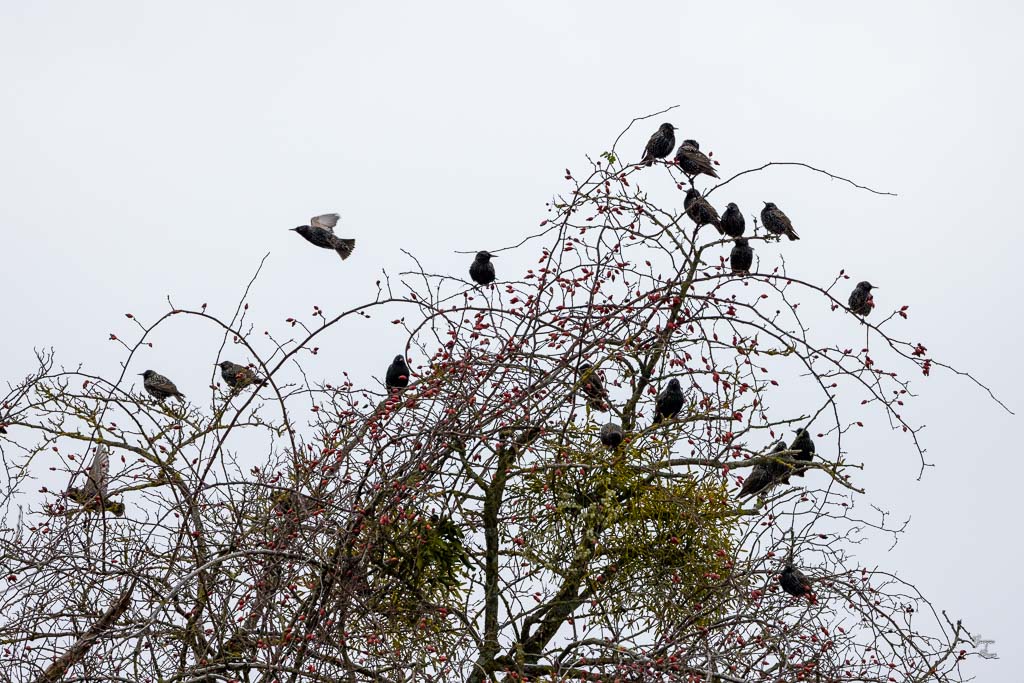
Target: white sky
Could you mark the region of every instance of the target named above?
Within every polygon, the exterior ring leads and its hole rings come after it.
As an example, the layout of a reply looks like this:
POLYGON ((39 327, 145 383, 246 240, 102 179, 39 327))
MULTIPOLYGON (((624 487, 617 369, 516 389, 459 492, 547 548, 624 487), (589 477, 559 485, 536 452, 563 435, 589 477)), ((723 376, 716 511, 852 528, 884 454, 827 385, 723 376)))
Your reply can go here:
MULTIPOLYGON (((6 95, 0 111, 0 244, 4 326, 0 378, 15 380, 32 368, 32 347, 55 346, 62 362, 110 372, 120 357, 107 334, 128 329, 125 311, 150 319, 166 309, 165 297, 228 315, 263 253, 272 254, 253 296, 261 327, 308 313, 313 303, 334 311, 368 298, 382 266, 394 273, 408 266, 398 247, 413 251, 431 270, 464 273, 469 260, 451 252, 504 246, 536 227, 549 196, 563 189, 562 168, 582 168, 584 155, 601 153, 631 118, 681 103, 667 118, 715 153, 727 174, 771 160, 803 160, 901 196, 876 198, 802 171, 778 170, 743 185, 741 207, 772 199, 793 218, 803 239, 785 253, 790 271, 825 283, 841 266, 880 285, 879 305, 910 304, 910 320, 900 328, 940 358, 979 376, 1019 412, 1021 285, 1015 257, 1023 246, 1015 214, 1023 181, 1021 133, 1022 5, 1014 2, 768 2, 461 2, 23 2, 0 2, 0 78, 6 95), (344 264, 285 230, 327 210, 343 214, 339 234, 358 238, 356 255, 344 264)), ((972 666, 981 681, 1020 683, 1023 668, 1016 497, 1024 469, 1015 438, 1019 424, 966 382, 940 374, 914 385, 933 469, 918 483, 912 451, 886 431, 866 430, 860 442, 871 502, 913 522, 898 548, 876 558, 912 580, 940 607, 991 639, 1003 659, 972 666)), ((210 339, 167 333, 141 363, 173 377, 185 392, 202 393, 212 365, 210 339)), ((375 335, 340 339, 353 372, 380 374, 403 338, 384 324, 366 327, 375 335)), ((654 123, 632 132, 622 150, 639 154, 654 123)), ((510 255, 498 267, 518 273, 530 257, 510 255)))

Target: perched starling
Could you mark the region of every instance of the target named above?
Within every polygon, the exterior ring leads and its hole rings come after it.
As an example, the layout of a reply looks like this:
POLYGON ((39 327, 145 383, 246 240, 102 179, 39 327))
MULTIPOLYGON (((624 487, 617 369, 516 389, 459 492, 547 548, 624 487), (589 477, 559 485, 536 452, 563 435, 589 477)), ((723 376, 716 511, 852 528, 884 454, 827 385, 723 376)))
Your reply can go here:
POLYGON ((643 163, 647 166, 651 166, 654 160, 667 157, 672 151, 675 145, 674 126, 669 123, 663 123, 659 128, 651 137, 646 145, 641 163, 643 163))
POLYGON ((869 315, 875 305, 870 291, 876 287, 867 281, 863 281, 858 283, 849 298, 849 307, 852 312, 863 317, 869 315))
POLYGON ((684 396, 678 379, 672 378, 656 397, 655 414, 652 424, 657 424, 663 419, 675 418, 681 410, 684 404, 684 396))
MULTIPOLYGON (((795 431, 796 436, 789 448, 792 451, 798 451, 792 456, 796 460, 808 462, 813 461, 813 456, 815 452, 815 445, 808 432, 805 428, 801 428, 795 431)), ((801 477, 805 476, 805 468, 797 468, 793 474, 801 477)))
POLYGON ((579 367, 581 383, 580 387, 584 394, 587 398, 589 407, 593 410, 604 412, 609 410, 608 400, 609 396, 598 373, 590 363, 584 363, 579 367))
POLYGON ((753 248, 749 246, 747 239, 741 238, 737 238, 730 254, 730 265, 734 274, 749 274, 753 259, 753 248))
POLYGON ((724 234, 718 212, 696 189, 691 187, 687 192, 684 201, 684 207, 687 214, 694 222, 698 227, 709 224, 714 225, 720 234, 724 234))
POLYGON ((600 429, 600 439, 603 445, 611 449, 618 447, 622 442, 624 438, 624 433, 620 424, 613 422, 608 422, 600 429))
POLYGON ((765 201, 765 205, 761 212, 762 223, 769 233, 780 236, 784 234, 791 240, 798 240, 799 238, 793 227, 789 218, 773 203, 765 201))
POLYGON ((174 383, 166 377, 152 370, 147 370, 140 375, 144 378, 144 388, 146 392, 159 401, 163 401, 171 397, 175 397, 184 402, 184 395, 179 391, 174 383))
POLYGON ((744 234, 745 228, 745 218, 736 203, 729 203, 721 219, 721 225, 725 234, 736 239, 744 234))
POLYGON ((492 283, 496 280, 496 274, 494 266, 490 259, 497 257, 497 256, 486 251, 479 251, 469 269, 469 274, 473 281, 480 285, 488 285, 492 283))
POLYGON ((798 569, 793 566, 792 563, 787 562, 783 570, 779 576, 779 581, 780 585, 785 592, 792 596, 799 597, 811 594, 811 581, 798 569))
POLYGON ((81 488, 69 486, 67 490, 67 495, 89 512, 108 511, 118 516, 122 516, 125 510, 124 503, 108 501, 109 467, 109 451, 105 444, 100 444, 97 448, 86 476, 85 484, 81 488))
MULTIPOLYGON (((753 467, 749 476, 745 479, 739 495, 741 497, 758 494, 765 491, 779 483, 789 483, 789 473, 792 468, 784 463, 770 461, 766 463, 759 463, 753 467)), ((780 440, 774 446, 769 455, 789 450, 785 442, 780 440)))
POLYGON ((343 239, 336 236, 333 230, 340 217, 337 213, 318 215, 310 219, 310 225, 304 225, 291 229, 297 232, 309 242, 319 247, 336 251, 343 260, 347 259, 353 251, 355 246, 355 239, 343 239))
POLYGON ((398 388, 399 389, 407 387, 409 383, 410 372, 403 355, 396 355, 386 371, 385 382, 386 386, 389 390, 398 388))
POLYGON ((256 373, 246 366, 239 365, 229 361, 224 361, 218 364, 221 369, 221 374, 224 381, 233 389, 242 389, 260 380, 256 373))
POLYGON ((684 140, 676 152, 675 160, 685 174, 692 179, 701 173, 715 178, 719 178, 709 157, 699 150, 699 144, 694 140, 684 140))

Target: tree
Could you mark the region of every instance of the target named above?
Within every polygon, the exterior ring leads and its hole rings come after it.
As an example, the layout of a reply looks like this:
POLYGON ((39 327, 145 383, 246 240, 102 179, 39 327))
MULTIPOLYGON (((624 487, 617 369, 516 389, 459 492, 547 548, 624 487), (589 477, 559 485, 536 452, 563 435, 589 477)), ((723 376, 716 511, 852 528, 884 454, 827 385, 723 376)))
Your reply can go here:
MULTIPOLYGON (((577 175, 566 169, 567 189, 547 206, 548 218, 515 249, 535 252, 535 267, 482 288, 421 266, 379 283, 379 297, 351 310, 289 318, 282 332, 259 334, 249 320, 248 288, 233 318, 174 305, 149 323, 129 314, 134 332, 110 337, 125 348, 124 371, 114 379, 58 366, 51 352, 40 352, 37 371, 10 389, 0 408, 9 524, 0 541, 5 571, 0 662, 16 681, 570 681, 955 681, 971 648, 968 633, 892 572, 858 566, 851 550, 861 533, 898 534, 901 530, 856 512, 864 497, 843 437, 859 426, 849 408, 865 402, 894 427, 893 439, 924 460, 915 425, 903 417, 912 375, 943 367, 922 344, 895 336, 907 307, 859 319, 846 308, 849 277, 841 270, 827 287, 788 273, 780 256, 788 246, 752 225, 761 258, 749 275, 734 275, 726 263, 732 240, 691 222, 682 205, 691 182, 669 161, 646 168, 620 158, 617 144, 577 175), (228 351, 210 350, 209 364, 244 357, 265 381, 231 390, 213 373, 207 401, 157 402, 127 384, 128 369, 159 328, 209 325, 223 333, 228 351), (405 390, 352 380, 316 381, 304 370, 309 360, 355 321, 372 315, 405 329, 412 378, 405 390), (127 506, 123 518, 81 506, 58 490, 31 495, 32 479, 48 470, 77 476, 100 445, 111 453, 110 498, 127 506), (675 418, 653 422, 655 395, 674 377, 683 386, 685 405, 675 418), (806 426, 818 444, 813 462, 797 460, 798 450, 771 446, 806 426), (811 593, 796 598, 780 590, 779 574, 790 561, 810 579, 811 593), (771 473, 768 489, 739 501, 739 487, 755 468, 771 473), (621 423, 626 440, 612 450, 600 444, 599 429, 609 419, 621 423), (600 377, 609 395, 606 414, 589 389, 592 373, 600 377), (835 343, 837 328, 865 337, 862 349, 835 343), (670 176, 677 194, 643 189, 670 176), (828 319, 830 334, 817 334, 809 319, 828 319)), ((709 203, 725 202, 729 186, 769 169, 767 163, 702 188, 709 203)))

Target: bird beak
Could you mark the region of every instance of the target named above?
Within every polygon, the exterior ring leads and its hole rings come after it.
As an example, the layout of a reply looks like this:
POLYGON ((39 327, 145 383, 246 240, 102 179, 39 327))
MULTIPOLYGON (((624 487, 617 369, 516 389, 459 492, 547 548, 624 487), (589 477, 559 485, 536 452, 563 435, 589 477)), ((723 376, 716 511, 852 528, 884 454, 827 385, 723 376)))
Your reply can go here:
POLYGON ((768 202, 765 201, 763 202, 767 207, 768 203, 768 202))

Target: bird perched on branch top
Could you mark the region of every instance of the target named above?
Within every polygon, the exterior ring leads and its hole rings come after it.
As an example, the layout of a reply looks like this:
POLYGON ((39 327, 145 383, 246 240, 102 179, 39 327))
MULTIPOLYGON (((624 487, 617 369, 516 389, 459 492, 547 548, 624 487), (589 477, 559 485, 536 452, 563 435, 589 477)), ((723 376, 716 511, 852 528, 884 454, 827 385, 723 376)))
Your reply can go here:
POLYGON ((765 205, 761 212, 761 216, 762 222, 767 231, 772 234, 780 236, 784 234, 791 240, 798 240, 799 238, 792 225, 790 220, 774 203, 768 202, 764 202, 765 205))
POLYGON ((667 157, 672 151, 675 145, 675 139, 674 132, 676 129, 671 123, 664 123, 659 126, 657 131, 651 136, 645 148, 641 162, 647 166, 651 166, 654 160, 667 157))
POLYGON ((753 248, 749 246, 747 239, 741 238, 737 238, 730 254, 730 265, 734 274, 749 274, 753 259, 753 248))
MULTIPOLYGON (((772 460, 766 463, 758 463, 751 470, 750 474, 744 481, 739 494, 741 498, 763 492, 780 483, 789 483, 789 474, 791 467, 786 464, 772 460)), ((788 450, 785 442, 780 440, 774 446, 769 455, 777 454, 788 450)))
POLYGON ((780 585, 785 592, 795 597, 811 596, 811 582, 800 570, 793 566, 791 562, 787 562, 783 570, 779 576, 779 581, 780 585))
POLYGON ((470 267, 469 272, 471 279, 479 285, 488 285, 492 283, 496 280, 496 271, 491 259, 497 256, 486 251, 478 251, 470 267))
POLYGON ((622 426, 615 422, 608 422, 600 429, 600 439, 603 445, 609 448, 613 449, 619 446, 622 442, 624 438, 622 426))
POLYGON ((667 419, 676 417, 682 409, 685 399, 678 379, 672 378, 656 397, 655 412, 654 418, 652 424, 657 424, 663 419, 667 419))
POLYGON ((105 444, 100 444, 97 448, 86 476, 86 482, 81 488, 69 486, 66 495, 82 506, 86 510, 92 512, 107 511, 119 516, 124 515, 125 507, 123 503, 108 500, 109 468, 109 451, 105 444))
POLYGON ((684 207, 687 214, 694 222, 698 227, 709 224, 713 225, 717 229, 720 234, 724 234, 720 218, 716 209, 703 197, 699 191, 692 187, 687 192, 684 201, 684 207))
POLYGON ((184 402, 184 396, 170 379, 152 370, 147 370, 140 375, 145 379, 143 385, 146 392, 159 401, 163 401, 171 397, 175 397, 184 402))
POLYGON ((867 281, 863 281, 858 283, 848 299, 849 307, 852 312, 863 317, 869 315, 875 305, 870 291, 876 287, 867 281))
POLYGON ((233 389, 242 389, 254 383, 261 381, 261 378, 247 366, 239 365, 230 361, 224 361, 218 364, 221 370, 222 379, 233 389))
POLYGON ((388 389, 404 388, 408 386, 409 382, 410 372, 403 355, 396 355, 386 371, 385 384, 388 389))
POLYGON ((347 259, 353 251, 355 246, 355 240, 339 238, 334 233, 334 229, 340 217, 337 213, 318 215, 310 219, 310 225, 303 225, 291 229, 299 234, 309 242, 319 247, 336 251, 343 260, 347 259))
POLYGON ((582 363, 579 369, 581 382, 580 387, 584 394, 587 398, 589 407, 593 410, 604 412, 609 410, 609 406, 608 401, 609 395, 596 369, 589 363, 582 363))
MULTIPOLYGON (((812 462, 815 451, 815 445, 808 432, 805 428, 800 428, 795 431, 796 436, 788 449, 792 451, 797 451, 793 456, 794 459, 799 461, 812 462)), ((797 468, 794 472, 795 476, 805 477, 805 468, 797 468)))
POLYGON ((675 160, 685 174, 692 179, 701 173, 715 178, 719 178, 709 157, 699 150, 699 145, 697 141, 688 139, 683 141, 676 153, 675 160))
POLYGON ((745 218, 736 203, 729 203, 724 213, 721 218, 721 225, 725 234, 736 239, 744 234, 745 228, 745 218))

